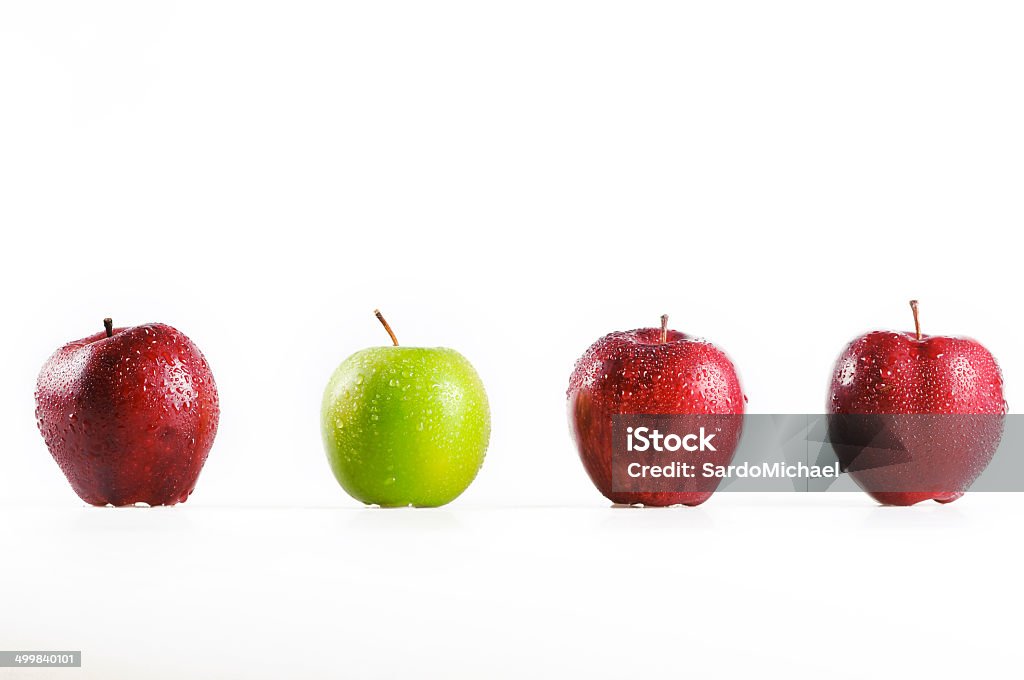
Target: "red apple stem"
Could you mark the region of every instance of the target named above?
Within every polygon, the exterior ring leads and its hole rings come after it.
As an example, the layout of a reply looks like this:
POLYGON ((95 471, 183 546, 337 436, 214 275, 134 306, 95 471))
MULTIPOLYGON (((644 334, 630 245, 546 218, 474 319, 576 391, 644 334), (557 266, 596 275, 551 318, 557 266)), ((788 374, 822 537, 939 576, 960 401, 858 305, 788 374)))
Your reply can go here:
POLYGON ((911 300, 909 304, 912 310, 914 319, 916 336, 916 340, 921 340, 923 336, 922 337, 920 322, 919 317, 918 304, 918 300, 911 300))
POLYGON ((667 344, 668 334, 668 315, 664 313, 661 317, 661 327, 660 344, 667 344))
POLYGON ((112 337, 113 333, 113 324, 112 319, 108 317, 103 320, 103 324, 106 332, 106 337, 108 338, 112 337))
POLYGON ((397 339, 395 334, 386 320, 383 316, 379 309, 375 309, 374 313, 376 317, 380 322, 383 326, 389 335, 392 341, 394 346, 399 346, 399 343, 397 339))

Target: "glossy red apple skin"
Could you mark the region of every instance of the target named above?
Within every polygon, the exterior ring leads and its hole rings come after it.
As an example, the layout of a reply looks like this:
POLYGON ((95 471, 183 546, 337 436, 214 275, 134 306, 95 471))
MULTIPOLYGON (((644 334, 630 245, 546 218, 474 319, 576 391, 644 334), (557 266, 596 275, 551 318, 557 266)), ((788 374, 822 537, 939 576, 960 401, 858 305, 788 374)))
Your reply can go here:
MULTIPOLYGON (((608 334, 594 343, 576 363, 567 393, 570 428, 581 460, 593 483, 602 494, 614 503, 654 506, 683 505, 695 506, 705 502, 718 486, 718 481, 705 482, 701 490, 690 492, 615 492, 612 483, 612 415, 620 414, 743 414, 746 401, 734 366, 725 353, 710 343, 673 330, 667 330, 666 343, 661 343, 661 328, 646 328, 608 334)), ((718 440, 723 463, 731 460, 742 429, 742 418, 729 420, 718 440)))
POLYGON ((219 418, 219 400, 216 384, 205 357, 188 337, 168 325, 153 323, 130 328, 113 329, 111 338, 104 332, 64 345, 51 356, 39 374, 36 393, 36 421, 47 446, 78 496, 89 504, 123 506, 144 503, 154 506, 184 502, 193 491, 216 435, 219 418))
POLYGON ((843 350, 834 368, 827 406, 830 436, 842 464, 859 486, 878 502, 889 505, 911 505, 929 499, 945 504, 960 497, 988 465, 1000 441, 1006 409, 1001 372, 993 356, 978 342, 968 338, 923 335, 907 332, 875 331, 856 338, 843 350), (877 446, 903 449, 887 461, 877 446), (857 460, 874 455, 877 460, 858 466, 857 460), (964 418, 928 417, 943 414, 964 414, 964 418), (886 432, 881 437, 864 432, 868 429, 886 432), (874 437, 874 447, 863 446, 874 437))

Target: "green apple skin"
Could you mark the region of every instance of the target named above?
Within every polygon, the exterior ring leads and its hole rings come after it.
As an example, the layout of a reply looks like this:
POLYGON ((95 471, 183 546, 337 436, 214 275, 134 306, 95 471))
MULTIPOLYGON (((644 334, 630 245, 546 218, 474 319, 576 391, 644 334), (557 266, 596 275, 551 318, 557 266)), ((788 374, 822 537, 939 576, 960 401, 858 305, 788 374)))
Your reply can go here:
POLYGON ((328 459, 337 481, 352 496, 363 503, 391 507, 401 506, 434 507, 450 503, 471 484, 483 462, 490 435, 490 412, 484 385, 473 367, 461 354, 449 348, 373 347, 354 353, 337 368, 326 387, 321 410, 321 430, 328 459))

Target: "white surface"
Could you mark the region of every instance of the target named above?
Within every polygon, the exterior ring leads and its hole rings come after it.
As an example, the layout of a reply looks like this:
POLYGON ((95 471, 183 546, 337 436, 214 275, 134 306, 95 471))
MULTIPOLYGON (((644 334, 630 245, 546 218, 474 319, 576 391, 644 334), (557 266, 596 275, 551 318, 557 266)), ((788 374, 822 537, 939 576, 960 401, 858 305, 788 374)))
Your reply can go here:
MULTIPOLYGON (((0 636, 9 648, 83 649, 83 669, 54 671, 49 677, 243 678, 357 678, 690 677, 845 678, 886 677, 1015 677, 1019 657, 1019 563, 1019 495, 971 495, 949 507, 880 508, 860 494, 808 497, 720 494, 698 509, 486 508, 463 505, 430 511, 309 508, 281 510, 184 507, 174 510, 0 509, 0 538, 8 551, 0 591, 0 636)), ((48 677, 36 670, 21 677, 48 677)))
POLYGON ((666 311, 677 329, 711 338, 736 361, 754 414, 822 409, 831 364, 846 341, 870 328, 911 328, 907 299, 920 298, 924 332, 973 335, 990 348, 1004 369, 1011 412, 1024 396, 1019 295, 1024 139, 1024 8, 1013 2, 524 2, 10 3, 0 4, 0 316, 0 426, 5 436, 0 468, 3 543, 0 645, 81 646, 91 664, 123 677, 155 674, 142 653, 160 646, 162 669, 180 668, 209 641, 262 657, 247 670, 397 667, 441 676, 440 658, 464 654, 450 675, 490 675, 525 668, 518 654, 537 654, 546 676, 700 664, 741 674, 807 674, 821 667, 863 676, 964 672, 1000 659, 1016 620, 1020 499, 1007 495, 891 514, 862 498, 718 498, 693 513, 608 512, 581 469, 565 430, 564 391, 573 362, 594 339, 611 330, 651 325, 666 311), (194 496, 183 509, 122 513, 81 509, 34 427, 32 393, 37 370, 59 344, 96 332, 105 315, 124 325, 163 320, 188 333, 209 357, 223 397, 221 431, 194 496), (333 368, 352 351, 387 340, 370 312, 380 306, 405 344, 452 345, 477 365, 490 394, 495 432, 483 471, 463 498, 436 514, 363 512, 336 487, 317 432, 320 394, 333 368), (719 588, 664 596, 669 607, 610 605, 606 594, 619 580, 650 572, 719 588), (818 608, 798 594, 810 578, 838 589, 818 608), (112 588, 133 596, 124 611, 102 608, 112 588), (433 580, 465 587, 449 599, 425 588, 433 580), (522 505, 565 506, 566 510, 498 510, 522 505), (309 646, 328 639, 339 652, 309 651, 309 646), (277 507, 242 512, 212 506, 277 507))

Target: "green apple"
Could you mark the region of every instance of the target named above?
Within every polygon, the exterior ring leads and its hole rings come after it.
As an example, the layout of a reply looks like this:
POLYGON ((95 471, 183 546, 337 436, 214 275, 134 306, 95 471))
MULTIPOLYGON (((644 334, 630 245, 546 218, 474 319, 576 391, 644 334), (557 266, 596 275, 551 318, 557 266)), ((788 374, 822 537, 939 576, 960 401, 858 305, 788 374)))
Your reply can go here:
POLYGON ((448 348, 401 347, 380 312, 375 312, 391 336, 394 346, 368 348, 351 355, 336 369, 325 390, 321 412, 321 430, 329 462, 340 485, 358 501, 387 507, 400 506, 436 507, 452 501, 470 485, 482 464, 490 436, 489 406, 484 387, 472 365, 460 353, 448 348))

